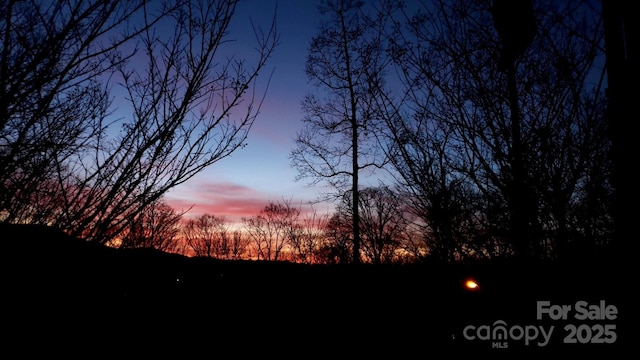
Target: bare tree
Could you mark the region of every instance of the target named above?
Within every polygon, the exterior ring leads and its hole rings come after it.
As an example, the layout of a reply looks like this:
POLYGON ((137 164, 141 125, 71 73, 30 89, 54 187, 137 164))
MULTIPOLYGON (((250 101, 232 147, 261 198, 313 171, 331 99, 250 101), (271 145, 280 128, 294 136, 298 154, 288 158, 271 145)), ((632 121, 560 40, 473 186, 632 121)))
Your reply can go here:
MULTIPOLYGON (((360 214, 360 221, 359 225, 362 236, 362 248, 365 261, 375 264, 390 263, 394 262, 398 251, 402 248, 403 241, 410 225, 406 213, 408 204, 402 197, 387 186, 381 184, 380 186, 361 189, 360 203, 358 205, 360 214)), ((337 206, 332 225, 334 227, 340 222, 345 223, 352 227, 353 218, 350 211, 352 198, 350 194, 346 194, 341 203, 337 206)))
POLYGON ((335 213, 331 215, 325 229, 326 238, 324 242, 318 250, 316 257, 320 263, 329 264, 346 264, 350 262, 350 255, 352 252, 352 244, 353 228, 352 223, 348 220, 349 213, 340 212, 340 207, 338 207, 335 213))
POLYGON ((637 99, 637 89, 634 85, 638 77, 637 73, 638 53, 638 23, 632 19, 637 17, 636 12, 632 10, 632 3, 620 1, 601 1, 603 16, 603 26, 605 34, 607 77, 607 112, 606 117, 609 124, 609 136, 612 142, 612 153, 614 174, 612 181, 614 189, 613 200, 613 216, 615 225, 613 249, 621 259, 628 260, 629 265, 634 262, 630 259, 635 256, 635 251, 629 251, 628 243, 628 235, 634 230, 636 218, 634 213, 628 210, 637 204, 638 194, 638 189, 626 179, 634 178, 636 169, 629 161, 628 155, 635 151, 636 139, 635 123, 627 119, 635 113, 635 107, 637 99))
POLYGON ((602 36, 599 7, 589 2, 532 1, 532 10, 536 31, 533 37, 506 39, 500 23, 518 21, 530 31, 532 19, 507 13, 511 18, 500 18, 497 2, 460 0, 456 1, 439 1, 420 7, 421 12, 396 22, 405 26, 389 36, 395 44, 390 53, 396 60, 398 73, 402 75, 403 91, 380 91, 379 110, 387 120, 390 145, 395 171, 407 191, 419 198, 425 225, 438 232, 442 245, 450 244, 457 253, 509 253, 530 257, 564 256, 568 248, 596 242, 604 244, 609 236, 610 164, 608 160, 609 144, 603 119, 604 100, 601 80, 603 73, 597 62, 602 56, 602 36), (587 231, 595 221, 602 232, 595 237, 587 231), (579 209, 590 213, 588 221, 575 215, 579 209))
POLYGON ((134 218, 129 224, 128 228, 120 237, 119 248, 150 248, 166 252, 173 252, 176 248, 178 238, 179 230, 178 224, 182 218, 183 213, 178 213, 166 203, 160 201, 151 204, 134 218))
POLYGON ((321 91, 318 95, 310 94, 303 101, 305 127, 297 136, 295 149, 291 151, 290 160, 299 172, 298 179, 310 178, 312 185, 325 181, 336 190, 338 199, 350 188, 353 198, 352 214, 355 220, 353 228, 353 263, 360 263, 360 237, 358 223, 358 204, 360 173, 364 170, 370 170, 381 167, 385 160, 374 141, 377 124, 372 101, 372 93, 383 80, 385 61, 381 29, 386 26, 388 8, 377 9, 375 16, 368 16, 363 2, 326 0, 318 7, 320 14, 328 16, 328 20, 320 27, 318 35, 312 39, 306 66, 307 75, 321 91))
POLYGON ((254 245, 256 250, 258 259, 273 261, 282 260, 282 252, 285 247, 289 245, 291 237, 296 231, 300 210, 301 209, 291 206, 290 201, 278 202, 270 201, 257 215, 242 219, 246 232, 254 245))
POLYGON ((120 1, 97 1, 80 2, 72 1, 41 2, 3 1, 0 5, 2 42, 0 46, 0 210, 6 222, 48 223, 62 212, 60 208, 64 199, 59 179, 68 176, 69 159, 93 145, 106 126, 104 122, 110 102, 107 90, 101 80, 118 66, 132 57, 135 51, 126 52, 124 46, 167 12, 159 12, 157 17, 135 27, 126 25, 129 20, 142 14, 147 3, 127 4, 120 1))
POLYGON ((179 234, 178 235, 176 240, 175 245, 171 252, 188 257, 193 255, 192 251, 185 237, 185 232, 187 232, 188 221, 183 220, 177 224, 179 234))
POLYGON ((171 189, 242 147, 264 99, 258 80, 278 42, 274 21, 265 32, 255 27, 256 53, 235 57, 229 33, 238 1, 170 1, 168 7, 156 2, 126 2, 97 0, 82 2, 4 2, 2 26, 5 36, 1 53, 0 134, 0 203, 5 221, 25 221, 45 223, 62 228, 71 234, 100 242, 108 242, 125 230, 138 213, 171 189), (121 108, 115 111, 109 91, 113 85, 119 87, 125 95, 114 99, 121 108), (35 199, 49 199, 45 208, 35 205, 35 199), (47 183, 44 193, 36 184, 47 183), (127 29, 127 24, 139 24, 137 28, 127 29))
POLYGON ((412 227, 415 231, 410 235, 412 252, 419 258, 423 256, 426 250, 430 257, 447 262, 452 262, 468 257, 504 255, 509 252, 509 247, 504 248, 496 244, 501 237, 492 231, 491 217, 485 215, 486 210, 482 197, 474 186, 470 185, 471 179, 456 169, 464 169, 464 164, 456 155, 456 150, 460 149, 451 129, 444 123, 419 113, 405 119, 397 115, 389 116, 389 140, 396 145, 389 146, 390 160, 393 169, 392 173, 406 203, 405 210, 413 215, 412 227))
POLYGON ((232 241, 230 237, 229 225, 224 216, 218 216, 210 214, 204 214, 194 219, 189 219, 184 226, 182 235, 185 242, 195 256, 222 259, 228 258, 232 251, 232 241))
POLYGON ((319 262, 316 257, 319 250, 325 241, 326 235, 325 230, 328 219, 328 214, 318 214, 314 208, 312 212, 305 215, 295 224, 291 227, 292 232, 290 236, 290 245, 294 253, 294 261, 309 264, 319 262))
POLYGON ((395 261, 397 251, 401 246, 402 240, 409 222, 405 216, 406 208, 404 199, 397 193, 387 186, 382 186, 366 188, 362 190, 359 204, 361 215, 360 220, 361 232, 363 235, 363 247, 364 253, 374 264, 391 263, 395 261))
POLYGON ((247 257, 247 250, 250 242, 244 234, 240 230, 236 230, 231 232, 230 245, 230 251, 228 254, 228 259, 235 260, 241 259, 247 257))

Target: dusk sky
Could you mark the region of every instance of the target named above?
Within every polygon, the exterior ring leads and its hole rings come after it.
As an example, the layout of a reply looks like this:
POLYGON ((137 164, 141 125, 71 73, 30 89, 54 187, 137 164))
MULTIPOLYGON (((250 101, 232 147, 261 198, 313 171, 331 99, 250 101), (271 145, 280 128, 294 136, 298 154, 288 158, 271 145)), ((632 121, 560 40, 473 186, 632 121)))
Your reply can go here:
MULTIPOLYGON (((236 39, 237 48, 255 45, 249 18, 258 26, 268 29, 277 4, 277 24, 280 42, 267 66, 267 71, 274 71, 262 109, 249 134, 246 147, 238 150, 229 157, 221 160, 185 183, 174 189, 166 197, 167 202, 178 212, 193 207, 185 216, 192 217, 207 213, 225 217, 231 221, 238 221, 242 216, 254 216, 270 201, 290 200, 294 206, 315 199, 317 191, 308 187, 306 181, 295 182, 297 170, 291 167, 288 156, 293 146, 296 134, 302 127, 301 101, 308 90, 313 90, 304 72, 308 46, 312 37, 316 35, 320 21, 317 10, 318 0, 247 0, 240 2, 230 30, 229 39, 236 39)), ((266 84, 268 73, 264 73, 260 84, 266 84)), ((327 210, 327 205, 321 205, 316 210, 323 212, 327 210)))

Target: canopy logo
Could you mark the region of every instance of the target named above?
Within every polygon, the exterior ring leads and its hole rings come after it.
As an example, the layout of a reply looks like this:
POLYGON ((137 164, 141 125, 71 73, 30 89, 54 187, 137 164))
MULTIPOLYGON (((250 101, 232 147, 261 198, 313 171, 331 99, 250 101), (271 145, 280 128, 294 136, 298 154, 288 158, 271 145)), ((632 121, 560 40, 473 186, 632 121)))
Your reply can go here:
POLYGON ((506 322, 502 320, 497 320, 491 325, 483 325, 479 326, 469 325, 464 328, 463 333, 464 338, 471 341, 476 339, 486 341, 491 341, 493 347, 500 348, 504 348, 508 347, 508 341, 512 340, 517 341, 523 341, 526 346, 534 342, 539 346, 545 346, 548 344, 555 326, 551 326, 546 329, 542 326, 529 325, 523 326, 518 325, 508 326, 506 322))
POLYGON ((503 320, 496 320, 492 324, 480 325, 467 325, 463 330, 463 337, 469 341, 490 341, 493 348, 508 348, 511 341, 520 342, 526 346, 535 345, 541 347, 547 346, 550 342, 555 329, 555 325, 548 325, 548 321, 556 322, 560 321, 564 322, 564 333, 562 342, 566 344, 575 343, 585 344, 594 343, 612 344, 617 341, 616 326, 612 321, 617 319, 618 313, 617 307, 602 300, 595 304, 590 304, 585 301, 577 301, 574 305, 562 304, 553 304, 549 301, 536 301, 536 320, 547 320, 546 324, 532 325, 509 325, 503 320), (579 323, 569 322, 575 320, 579 323))

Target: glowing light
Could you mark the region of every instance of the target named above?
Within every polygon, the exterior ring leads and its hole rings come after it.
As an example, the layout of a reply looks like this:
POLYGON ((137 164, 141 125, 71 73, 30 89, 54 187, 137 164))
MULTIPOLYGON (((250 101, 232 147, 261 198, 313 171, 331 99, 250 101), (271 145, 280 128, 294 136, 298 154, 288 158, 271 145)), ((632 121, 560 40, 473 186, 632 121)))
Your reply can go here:
POLYGON ((471 291, 478 291, 480 288, 479 284, 474 280, 472 279, 467 279, 464 283, 464 288, 471 291))

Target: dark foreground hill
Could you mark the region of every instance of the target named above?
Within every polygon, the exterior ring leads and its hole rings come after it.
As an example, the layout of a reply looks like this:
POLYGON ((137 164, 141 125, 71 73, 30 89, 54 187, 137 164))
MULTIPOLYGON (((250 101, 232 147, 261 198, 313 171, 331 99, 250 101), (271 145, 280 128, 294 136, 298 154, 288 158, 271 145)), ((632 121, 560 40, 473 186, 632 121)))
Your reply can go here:
POLYGON ((505 260, 463 265, 428 264, 399 266, 313 266, 281 262, 229 261, 187 257, 150 250, 118 250, 72 238, 54 229, 28 226, 0 225, 5 283, 3 287, 4 309, 2 321, 5 351, 15 346, 23 357, 39 354, 79 355, 88 358, 120 354, 149 356, 179 351, 179 358, 190 358, 193 352, 208 358, 248 358, 256 354, 295 358, 448 358, 455 353, 511 357, 531 353, 537 357, 560 354, 575 356, 613 356, 636 339, 631 338, 633 302, 620 263, 609 259, 592 259, 567 263, 536 263, 505 260), (475 278, 480 284, 480 291, 466 291, 462 285, 467 276, 475 278))

